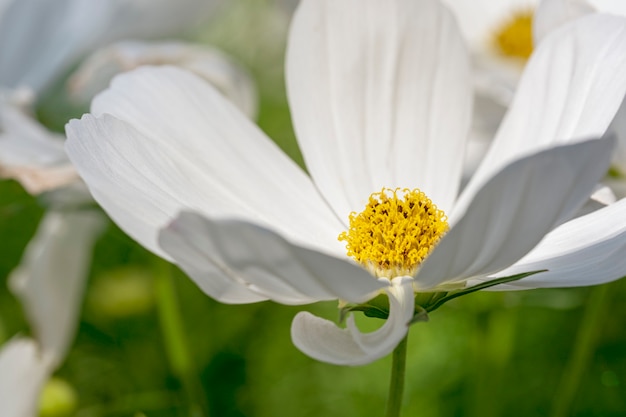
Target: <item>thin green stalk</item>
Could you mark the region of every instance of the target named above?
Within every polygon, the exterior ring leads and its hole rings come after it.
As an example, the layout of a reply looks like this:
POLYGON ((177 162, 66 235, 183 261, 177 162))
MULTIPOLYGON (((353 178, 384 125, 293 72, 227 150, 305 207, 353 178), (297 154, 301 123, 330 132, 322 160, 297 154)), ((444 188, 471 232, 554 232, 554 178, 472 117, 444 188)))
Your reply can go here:
POLYGON ((609 285, 596 286, 591 291, 591 295, 584 313, 574 345, 574 349, 563 373, 555 395, 551 412, 551 417, 565 417, 570 415, 570 409, 577 392, 584 373, 588 366, 596 344, 598 333, 601 327, 604 313, 608 311, 609 285))
POLYGON ((175 285, 172 275, 173 267, 164 260, 156 258, 154 266, 155 290, 158 314, 166 352, 172 372, 181 382, 189 403, 190 417, 199 417, 208 416, 208 410, 205 397, 198 377, 196 373, 191 353, 185 332, 175 285))
POLYGON ((407 346, 408 334, 398 345, 393 352, 392 363, 391 378, 386 413, 386 417, 399 417, 401 412, 402 401, 405 381, 406 361, 407 346))

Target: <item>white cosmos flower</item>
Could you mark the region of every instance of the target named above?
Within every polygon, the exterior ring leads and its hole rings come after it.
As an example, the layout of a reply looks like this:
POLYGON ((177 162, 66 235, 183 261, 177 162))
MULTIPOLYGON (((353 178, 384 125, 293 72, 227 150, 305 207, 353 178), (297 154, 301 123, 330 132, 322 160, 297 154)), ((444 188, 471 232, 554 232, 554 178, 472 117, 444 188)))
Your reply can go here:
POLYGON ((102 227, 103 219, 97 212, 65 212, 50 210, 43 218, 35 236, 28 245, 19 268, 12 272, 9 283, 13 292, 21 301, 32 330, 34 339, 17 337, 3 345, 0 351, 0 406, 3 416, 20 417, 36 417, 40 392, 49 377, 65 358, 76 329, 76 319, 81 302, 93 243, 102 227))
POLYGON ((510 0, 498 1, 482 0, 469 2, 462 0, 443 0, 456 17, 462 32, 469 46, 472 65, 472 78, 474 86, 474 113, 466 153, 464 178, 468 179, 477 167, 488 148, 513 96, 527 58, 532 50, 532 17, 539 0, 510 0))
MULTIPOLYGON (((463 33, 469 43, 472 56, 475 93, 475 103, 471 139, 469 143, 465 162, 466 174, 473 172, 489 145, 518 84, 527 56, 546 35, 563 24, 591 13, 603 12, 626 16, 626 2, 619 0, 529 0, 482 1, 444 0, 450 7, 459 21, 463 33)), ((618 144, 613 160, 613 167, 626 176, 626 105, 623 105, 616 116, 611 131, 617 132, 618 144)), ((606 180, 618 196, 626 196, 626 181, 606 180)))
POLYGON ((6 6, 0 9, 0 176, 17 180, 30 192, 36 194, 75 183, 78 177, 63 150, 62 136, 49 131, 32 116, 37 96, 55 82, 85 55, 95 50, 94 54, 73 78, 72 91, 77 96, 90 96, 101 90, 114 73, 129 70, 145 63, 164 63, 180 66, 196 72, 212 82, 226 95, 237 103, 252 118, 256 112, 256 94, 253 83, 246 73, 223 54, 213 49, 179 43, 164 42, 147 45, 138 41, 113 45, 101 51, 97 49, 125 37, 149 38, 158 36, 162 37, 187 28, 212 13, 220 0, 104 0, 96 2, 89 0, 7 0, 6 6), (24 91, 29 91, 29 96, 26 100, 24 91))
POLYGON ((251 118, 255 119, 257 102, 256 91, 254 84, 246 71, 225 54, 218 50, 205 45, 171 41, 159 42, 121 41, 100 49, 84 61, 68 82, 70 93, 78 99, 90 102, 94 95, 103 90, 108 86, 112 78, 119 73, 131 70, 142 65, 174 65, 192 72, 211 83, 251 118))
MULTIPOLYGON (((33 111, 36 96, 52 84, 91 49, 126 36, 150 37, 170 34, 207 15, 217 2, 209 0, 16 0, 0 0, 0 176, 18 179, 28 192, 36 194, 55 189, 52 206, 41 221, 37 232, 29 244, 18 268, 10 274, 11 289, 21 301, 32 330, 34 339, 16 338, 2 346, 0 353, 0 407, 2 416, 32 417, 36 415, 41 387, 63 360, 74 336, 92 249, 102 225, 101 213, 67 209, 89 199, 87 190, 80 191, 81 183, 63 148, 63 136, 49 131, 34 118, 33 111)), ((205 61, 199 58, 195 65, 200 65, 205 61)), ((220 74, 225 74, 226 68, 219 68, 220 74)))
POLYGON ((3 416, 12 417, 34 417, 38 415, 38 400, 40 392, 53 369, 48 359, 43 356, 34 340, 25 338, 15 338, 5 344, 0 351, 0 389, 0 402, 3 416))
POLYGON ((29 87, 38 93, 75 64, 78 58, 100 46, 122 38, 166 36, 179 32, 198 20, 209 16, 219 0, 101 0, 97 2, 89 0, 4 0, 6 4, 0 8, 0 85, 6 88, 29 87))
POLYGON ((96 199, 119 226, 150 250, 178 264, 209 295, 227 304, 272 300, 290 305, 335 299, 350 303, 361 303, 384 291, 389 297, 389 318, 378 331, 362 334, 349 316, 346 329, 307 313, 299 313, 292 322, 292 340, 303 352, 325 362, 349 365, 366 364, 389 353, 406 334, 414 312, 414 294, 449 290, 497 277, 511 270, 527 272, 550 269, 511 286, 522 287, 589 285, 616 279, 626 274, 626 258, 615 255, 626 246, 626 224, 616 224, 626 211, 626 200, 567 222, 590 194, 609 164, 614 140, 602 137, 626 90, 626 19, 596 14, 552 32, 530 58, 516 96, 489 152, 473 178, 459 196, 461 165, 471 114, 470 62, 453 16, 436 0, 303 0, 296 12, 289 37, 287 59, 287 88, 294 126, 309 174, 304 173, 257 128, 200 78, 173 68, 143 68, 116 78, 109 89, 94 99, 91 114, 67 124, 67 152, 96 199), (420 189, 448 216, 449 230, 422 264, 388 269, 378 257, 359 264, 350 259, 338 236, 349 228, 349 212, 359 212, 382 187, 420 189))

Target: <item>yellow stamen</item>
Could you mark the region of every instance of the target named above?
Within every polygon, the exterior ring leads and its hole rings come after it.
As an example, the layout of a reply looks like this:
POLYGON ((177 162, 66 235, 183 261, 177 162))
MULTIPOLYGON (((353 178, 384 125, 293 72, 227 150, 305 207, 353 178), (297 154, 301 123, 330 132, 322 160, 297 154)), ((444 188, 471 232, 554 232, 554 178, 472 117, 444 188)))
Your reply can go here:
POLYGON ((338 240, 346 242, 347 253, 377 276, 390 278, 414 274, 420 264, 439 241, 448 228, 447 218, 444 212, 438 209, 426 195, 419 190, 383 188, 380 192, 372 193, 364 210, 360 213, 352 212, 349 217, 350 223, 349 231, 340 233, 338 240))
POLYGON ((532 23, 533 15, 532 11, 527 10, 523 10, 515 13, 502 25, 496 31, 494 35, 494 45, 499 53, 505 57, 518 58, 525 60, 529 58, 533 50, 532 27, 532 23))

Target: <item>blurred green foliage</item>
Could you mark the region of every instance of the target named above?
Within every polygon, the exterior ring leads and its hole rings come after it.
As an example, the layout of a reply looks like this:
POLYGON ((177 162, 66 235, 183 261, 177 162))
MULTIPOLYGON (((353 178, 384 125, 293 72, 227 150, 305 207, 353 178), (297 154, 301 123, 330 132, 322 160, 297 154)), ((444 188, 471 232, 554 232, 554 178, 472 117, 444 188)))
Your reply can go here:
MULTIPOLYGON (((620 417, 626 415, 626 302, 626 280, 610 284, 608 291, 596 288, 499 293, 478 293, 452 301, 431 315, 430 322, 414 324, 410 336, 404 415, 438 417, 546 416, 570 395, 565 415, 620 417), (593 310, 593 322, 581 325, 593 310), (572 394, 562 390, 565 385, 574 386, 572 394), (575 353, 583 345, 587 351, 575 353), (578 376, 572 369, 582 369, 578 376)), ((291 343, 289 331, 292 317, 303 308, 277 305, 269 302, 238 306, 219 304, 202 293, 183 273, 176 271, 174 282, 194 366, 194 376, 200 385, 211 417, 272 417, 367 416, 383 414, 388 384, 390 357, 358 368, 338 367, 317 362, 300 353, 291 343)), ((55 374, 69 384, 78 397, 76 417, 111 417, 134 416, 158 417, 190 415, 190 401, 168 361, 154 298, 154 282, 150 273, 154 258, 111 223, 96 244, 85 303, 75 344, 62 368, 55 374)), ((18 332, 29 333, 21 308, 7 288, 7 275, 15 267, 45 208, 13 181, 1 181, 0 194, 0 340, 6 340, 18 332)), ((208 29, 200 38, 217 44, 240 59, 257 79, 261 98, 259 124, 290 156, 303 165, 293 134, 282 79, 282 43, 271 54, 263 53, 263 45, 244 46, 223 29, 230 23, 208 29)), ((80 110, 55 103, 55 94, 49 93, 38 112, 47 125, 59 131, 71 113, 79 117, 80 110)), ((334 303, 321 303, 304 308, 332 320, 339 314, 334 303)), ((359 323, 366 327, 376 325, 378 320, 359 317, 359 323)), ((61 84, 52 91, 62 91, 61 84)))

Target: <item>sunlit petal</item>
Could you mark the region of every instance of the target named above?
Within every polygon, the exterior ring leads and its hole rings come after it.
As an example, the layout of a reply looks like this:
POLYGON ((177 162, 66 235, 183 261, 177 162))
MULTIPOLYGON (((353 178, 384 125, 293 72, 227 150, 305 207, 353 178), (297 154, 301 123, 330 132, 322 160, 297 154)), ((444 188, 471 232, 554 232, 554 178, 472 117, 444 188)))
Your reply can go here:
POLYGON ((555 287, 565 287, 595 285, 618 279, 626 275, 626 223, 615 219, 626 219, 626 198, 599 210, 566 223, 548 234, 537 247, 517 263, 503 271, 499 272, 496 276, 509 276, 524 271, 548 269, 548 271, 502 286, 492 288, 496 290, 507 289, 521 289, 555 287))
POLYGON ((345 219, 351 211, 361 209, 373 191, 386 187, 421 188, 440 208, 448 209, 456 196, 461 174, 463 155, 470 120, 471 92, 468 57, 458 29, 452 15, 435 0, 418 1, 406 0, 363 1, 305 0, 301 4, 294 18, 289 39, 287 58, 287 82, 289 99, 296 132, 309 172, 340 218, 345 219))
POLYGON ((167 225, 181 209, 188 208, 214 218, 238 218, 270 227, 290 240, 343 255, 344 249, 336 239, 343 226, 328 207, 307 175, 237 109, 207 83, 190 73, 170 67, 151 68, 147 67, 117 77, 111 89, 96 98, 94 102, 95 114, 110 113, 125 119, 127 123, 108 115, 97 118, 85 115, 81 121, 73 120, 67 127, 67 151, 94 197, 122 228, 145 246, 162 255, 156 243, 157 230, 167 225))

